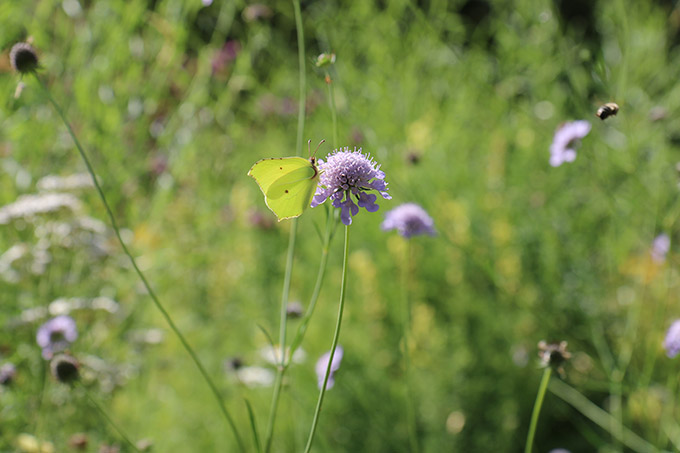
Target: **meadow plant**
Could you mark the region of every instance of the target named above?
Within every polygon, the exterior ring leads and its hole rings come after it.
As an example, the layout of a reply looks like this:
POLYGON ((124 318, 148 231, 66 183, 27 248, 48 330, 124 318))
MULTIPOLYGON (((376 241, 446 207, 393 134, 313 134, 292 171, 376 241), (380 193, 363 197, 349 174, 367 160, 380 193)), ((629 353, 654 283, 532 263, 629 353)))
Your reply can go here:
POLYGON ((673 321, 667 331, 665 337, 663 344, 666 353, 669 358, 673 358, 680 354, 680 319, 673 321))
MULTIPOLYGON (((680 450, 674 360, 680 352, 676 261, 671 242, 678 230, 677 175, 673 170, 678 127, 671 114, 678 110, 677 29, 672 6, 641 2, 596 2, 585 7, 593 16, 575 14, 571 3, 487 2, 482 10, 440 2, 305 4, 292 0, 292 7, 202 0, 177 7, 171 2, 68 1, 55 8, 34 8, 33 2, 8 2, 0 15, 36 34, 11 48, 0 75, 7 101, 0 110, 1 225, 14 227, 0 241, 0 271, 6 332, 0 340, 0 451, 60 452, 70 437, 72 449, 93 449, 98 435, 101 452, 149 449, 133 443, 88 389, 98 388, 141 429, 157 434, 163 451, 215 451, 210 431, 221 437, 189 375, 164 372, 184 365, 173 348, 184 347, 200 372, 234 435, 226 451, 299 451, 305 434, 298 420, 313 404, 306 393, 320 390, 304 451, 399 451, 432 451, 517 451, 528 428, 524 449, 563 453, 589 450, 656 452, 680 450), (254 208, 239 173, 256 149, 273 149, 292 133, 298 100, 295 156, 302 153, 306 127, 330 136, 328 111, 317 107, 326 83, 334 152, 304 168, 320 180, 304 222, 275 223, 269 212, 254 208), (309 326, 318 301, 325 320, 330 310, 321 296, 334 235, 340 222, 346 227, 341 275, 339 307, 330 349, 314 365, 305 361, 305 350, 319 352, 328 326, 309 326), (159 269, 159 292, 175 304, 185 325, 216 323, 220 329, 193 329, 207 360, 226 382, 214 382, 145 277, 159 269), (165 340, 164 331, 139 324, 150 321, 135 286, 121 277, 112 234, 179 343, 165 340), (390 255, 375 251, 381 234, 373 219, 355 218, 361 210, 378 211, 377 196, 429 201, 438 223, 417 203, 406 203, 387 212, 379 229, 400 235, 386 240, 390 255), (532 368, 510 354, 557 332, 568 332, 574 358, 564 342, 538 344, 542 374, 530 418, 532 368), (283 270, 278 342, 268 333, 273 280, 283 270), (91 195, 67 192, 92 187, 98 192, 112 227, 84 215, 91 195), (604 121, 573 120, 545 133, 556 118, 600 116, 606 100, 630 107, 604 121), (77 406, 83 394, 118 434, 89 420, 89 409, 77 406), (339 380, 328 409, 326 435, 317 434, 324 395, 339 380), (289 232, 285 271, 272 258, 284 231, 289 232), (69 133, 51 130, 49 110, 37 104, 43 94, 69 133), (550 170, 574 160, 585 137, 590 140, 583 166, 550 170), (351 334, 338 344, 346 300, 351 301, 351 334), (88 172, 74 174, 70 135, 88 172), (390 171, 390 192, 380 167, 369 154, 343 144, 368 148, 390 171), (54 80, 64 84, 65 109, 50 93, 54 80), (245 403, 233 419, 221 396, 245 403), (250 344, 255 323, 265 335, 268 346, 250 344), (297 37, 298 80, 293 70, 292 15, 297 37), (49 40, 52 48, 42 62, 33 43, 49 40), (21 76, 15 89, 1 77, 10 68, 21 76), (268 402, 269 412, 262 442, 257 423, 268 402), (242 439, 236 422, 250 425, 252 439, 242 439), (349 225, 361 244, 349 254, 349 225), (320 78, 307 84, 305 61, 320 78), (75 131, 98 153, 86 155, 75 131), (320 254, 316 282, 310 253, 320 254), (48 166, 50 175, 33 182, 34 174, 48 166), (83 115, 80 123, 69 123, 66 112, 83 115), (279 412, 279 397, 287 392, 291 397, 279 412), (77 361, 68 351, 79 337, 77 361), (74 245, 90 247, 84 260, 74 245), (134 225, 126 238, 122 219, 134 225), (181 427, 165 411, 180 414, 181 427), (549 161, 535 158, 549 148, 549 161), (663 337, 664 319, 674 319, 663 337), (313 285, 310 298, 296 300, 313 285), (427 243, 427 259, 417 259, 427 243)), ((25 32, 8 21, 3 40, 13 42, 25 32)))
POLYGON ((336 372, 340 367, 344 353, 344 350, 339 344, 336 349, 336 352, 332 362, 329 367, 330 351, 323 354, 316 363, 315 370, 317 376, 318 386, 320 390, 323 386, 326 379, 327 379, 326 387, 327 389, 331 389, 334 385, 334 377, 336 372), (330 370, 327 378, 326 378, 327 370, 330 370))
POLYGON ((540 383, 531 417, 531 420, 525 446, 525 453, 531 453, 540 413, 551 376, 553 370, 559 371, 560 375, 564 374, 563 367, 564 363, 572 356, 567 350, 567 341, 562 341, 559 343, 548 343, 542 340, 538 344, 538 353, 540 360, 540 364, 545 369, 540 383))
POLYGON ((413 270, 414 266, 411 247, 411 238, 422 235, 436 236, 434 221, 422 207, 415 203, 404 203, 389 211, 385 215, 385 219, 380 226, 383 231, 395 230, 406 240, 404 256, 402 261, 401 284, 403 306, 402 311, 402 354, 404 365, 404 379, 406 398, 406 413, 408 426, 410 447, 412 452, 420 451, 417 436, 417 421, 415 405, 415 398, 413 394, 410 360, 411 348, 410 338, 412 310, 411 305, 413 277, 413 270))
POLYGON ((407 239, 419 235, 428 235, 433 236, 437 233, 434 228, 434 221, 424 209, 415 203, 405 203, 387 212, 381 227, 384 231, 396 230, 403 237, 407 239))
POLYGON ((568 122, 559 126, 554 135, 553 141, 550 147, 550 166, 557 167, 565 163, 573 162, 576 158, 576 149, 580 143, 580 140, 587 136, 591 129, 591 123, 583 120, 568 122))
POLYGON ((386 174, 380 170, 380 166, 369 156, 363 153, 361 149, 350 151, 348 146, 341 150, 336 150, 326 157, 326 161, 319 159, 318 164, 321 174, 320 181, 312 202, 312 207, 318 206, 330 198, 333 207, 340 208, 340 217, 343 224, 347 226, 351 225, 353 216, 357 215, 360 207, 364 208, 369 212, 375 212, 380 208, 376 203, 377 195, 367 192, 374 189, 385 199, 392 199, 387 192, 387 184, 384 180, 386 174), (353 198, 357 201, 355 205, 353 198))
POLYGON ((51 319, 40 326, 36 335, 36 341, 41 348, 43 358, 47 359, 51 359, 55 353, 60 352, 65 350, 77 339, 78 335, 76 324, 74 319, 66 315, 62 315, 51 319))
POLYGON ((653 261, 659 264, 661 264, 666 261, 666 257, 670 249, 671 242, 669 237, 666 233, 662 233, 653 240, 651 252, 651 256, 653 261))
MULTIPOLYGON (((109 217, 111 224, 122 249, 129 259, 132 266, 139 277, 152 300, 193 361, 211 391, 237 442, 241 451, 245 451, 245 447, 231 414, 227 410, 219 391, 200 360, 160 301, 132 255, 123 239, 115 216, 96 176, 92 165, 65 114, 63 110, 50 93, 46 85, 35 71, 39 68, 38 56, 32 46, 27 43, 16 43, 11 53, 12 67, 21 74, 32 74, 46 98, 50 102, 61 119, 87 168, 89 174, 109 217)), ((50 349, 43 348, 43 355, 52 353, 50 349)), ((40 339, 39 344, 44 343, 44 334, 40 339)))
POLYGON ((50 364, 50 370, 53 377, 58 381, 65 384, 72 384, 79 379, 79 363, 75 358, 67 354, 58 354, 51 359, 50 364))

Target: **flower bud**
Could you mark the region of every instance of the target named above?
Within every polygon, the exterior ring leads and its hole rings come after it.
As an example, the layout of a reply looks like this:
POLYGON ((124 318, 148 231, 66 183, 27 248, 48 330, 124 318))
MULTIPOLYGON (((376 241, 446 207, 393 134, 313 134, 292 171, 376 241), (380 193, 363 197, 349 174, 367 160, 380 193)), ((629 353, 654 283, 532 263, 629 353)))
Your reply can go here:
POLYGON ((14 45, 11 50, 9 56, 11 65, 15 71, 24 74, 32 72, 36 70, 38 66, 38 57, 34 48, 29 43, 21 42, 14 45))
POLYGON ((51 374, 59 381, 66 384, 69 384, 75 381, 79 378, 78 363, 76 359, 66 354, 60 354, 55 356, 50 363, 51 374))
POLYGON ((333 53, 323 53, 318 56, 316 60, 315 65, 320 68, 324 68, 331 65, 335 63, 336 57, 337 56, 333 53))

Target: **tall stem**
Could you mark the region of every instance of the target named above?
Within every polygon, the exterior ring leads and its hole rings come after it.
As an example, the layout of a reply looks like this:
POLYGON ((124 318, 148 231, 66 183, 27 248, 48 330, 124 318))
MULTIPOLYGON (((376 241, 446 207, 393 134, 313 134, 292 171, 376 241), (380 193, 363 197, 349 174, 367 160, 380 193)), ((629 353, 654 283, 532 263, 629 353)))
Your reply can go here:
MULTIPOLYGON (((297 230, 297 219, 292 219, 289 242, 281 304, 279 340, 281 361, 278 366, 267 425, 265 433, 265 453, 270 451, 273 438, 273 432, 281 389, 286 366, 286 357, 285 350, 287 323, 287 308, 297 230)), ((299 79, 299 93, 298 116, 296 144, 296 156, 301 154, 305 120, 306 91, 305 56, 304 34, 300 4, 300 0, 293 0, 293 4, 296 24, 298 47, 299 79)))
POLYGON ((120 231, 116 220, 103 191, 96 177, 92 166, 87 156, 64 113, 58 104, 53 98, 43 81, 34 73, 36 79, 48 100, 53 106, 66 127, 78 151, 86 166, 94 185, 107 212, 111 225, 120 244, 125 254, 129 259, 134 269, 141 280, 153 302, 192 359, 206 383, 210 388, 222 412, 232 431, 241 451, 246 452, 245 447, 236 427, 235 423, 228 411, 216 386, 210 377, 194 351, 176 325, 158 298, 121 237, 120 231))
POLYGON ((417 453, 419 449, 417 438, 417 427, 414 403, 411 386, 410 365, 410 340, 409 336, 410 332, 411 316, 410 291, 411 260, 411 245, 410 240, 405 239, 405 257, 403 267, 402 283, 403 301, 403 334, 403 343, 404 379, 406 403, 406 410, 410 448, 413 453, 417 453))
POLYGON ((281 301, 280 324, 280 333, 279 338, 280 350, 279 357, 280 361, 277 365, 277 371, 267 425, 265 433, 265 453, 269 452, 273 438, 273 432, 274 426, 286 363, 286 353, 285 349, 287 325, 287 309, 292 271, 297 229, 297 219, 293 219, 291 223, 291 228, 289 236, 289 242, 281 301))
POLYGON ((84 385, 77 381, 79 386, 84 392, 86 396, 90 402, 97 410, 100 414, 113 428, 118 434, 128 445, 133 451, 137 452, 141 451, 137 447, 129 438, 125 433, 113 420, 108 414, 101 406, 91 395, 88 389, 84 385))
POLYGON ((345 294, 347 275, 347 271, 349 244, 349 224, 345 228, 345 241, 343 258, 342 279, 338 315, 327 367, 323 382, 320 391, 306 447, 304 451, 308 453, 311 449, 315 434, 325 393, 326 392, 327 384, 331 369, 339 338, 340 331, 344 309, 345 301, 345 294))
POLYGON ((552 369, 550 367, 546 367, 544 371, 542 379, 540 383, 532 414, 528 435, 526 440, 525 453, 531 453, 536 430, 538 420, 541 409, 550 378, 552 369))
POLYGON ((335 150, 339 146, 338 139, 337 115, 337 111, 335 101, 334 89, 333 82, 328 71, 326 71, 328 96, 331 109, 332 122, 333 138, 333 147, 335 150))

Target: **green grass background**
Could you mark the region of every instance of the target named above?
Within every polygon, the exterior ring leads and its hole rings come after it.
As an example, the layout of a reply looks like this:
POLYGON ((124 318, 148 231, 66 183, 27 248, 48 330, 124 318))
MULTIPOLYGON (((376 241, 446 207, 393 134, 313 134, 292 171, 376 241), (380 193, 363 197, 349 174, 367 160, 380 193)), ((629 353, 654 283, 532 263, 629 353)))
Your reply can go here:
MULTIPOLYGON (((536 342, 567 340, 574 356, 563 379, 658 449, 678 449, 677 366, 662 350, 663 336, 678 309, 678 258, 674 244, 665 265, 648 260, 652 239, 662 232, 678 238, 678 159, 680 99, 678 53, 680 14, 670 2, 612 0, 587 2, 513 1, 302 2, 307 64, 307 110, 304 140, 327 140, 318 153, 322 157, 336 146, 360 146, 382 164, 393 200, 381 200, 378 213, 360 212, 351 228, 347 305, 341 339, 346 355, 323 409, 315 451, 408 452, 400 342, 402 293, 398 281, 404 266, 411 268, 413 316, 411 354, 419 440, 424 452, 522 451, 539 379, 536 342), (412 239, 410 263, 405 263, 405 241, 378 228, 386 211, 403 202, 419 202, 434 218, 438 236, 412 239), (593 124, 573 163, 551 169, 548 150, 557 125, 584 118, 593 124), (331 116, 323 73, 312 66, 317 54, 331 51, 338 57, 330 72, 337 99, 339 143, 333 145, 331 116), (611 100, 622 106, 619 115, 603 122, 593 116, 598 106, 611 100), (630 363, 617 378, 613 369, 630 352, 630 363), (649 116, 655 107, 666 112, 660 120, 649 116), (619 382, 621 401, 610 395, 619 382)), ((244 397, 252 402, 260 429, 264 429, 272 388, 246 388, 224 371, 223 360, 237 356, 252 365, 263 364, 257 351, 268 344, 257 323, 276 335, 289 222, 276 223, 247 169, 260 158, 295 155, 298 88, 297 46, 292 2, 269 2, 270 16, 249 21, 245 3, 216 0, 207 8, 199 1, 29 0, 0 3, 0 191, 2 206, 37 190, 36 181, 47 175, 67 175, 86 170, 64 128, 31 77, 19 99, 12 97, 20 77, 12 72, 6 55, 13 43, 30 38, 40 54, 41 75, 66 111, 90 158, 133 250, 162 300, 219 385, 243 435, 250 442, 244 397), (210 64, 227 40, 239 45, 237 57, 214 74, 210 64), (253 225, 254 212, 273 222, 253 225)), ((122 305, 118 314, 75 312, 81 335, 71 349, 76 356, 97 356, 125 376, 112 390, 103 388, 94 372, 86 382, 132 439, 151 438, 157 451, 235 451, 233 438, 193 364, 158 314, 109 231, 110 254, 93 256, 86 246, 54 247, 44 274, 30 273, 30 262, 15 263, 20 279, 0 282, 0 359, 18 365, 15 383, 0 392, 0 451, 17 451, 16 435, 25 432, 54 443, 56 451, 69 451, 68 439, 74 432, 88 433, 91 448, 121 440, 79 393, 60 386, 48 377, 34 337, 39 323, 13 323, 24 310, 43 306, 60 297, 111 297, 122 305), (130 331, 163 328, 163 343, 143 346, 131 341, 130 331)), ((341 277, 342 234, 334 239, 326 281, 304 344, 307 359, 288 374, 277 421, 273 451, 302 451, 317 397, 314 361, 330 347, 341 277)), ((625 451, 613 435, 549 392, 539 422, 536 450, 625 451)), ((308 303, 321 254, 315 223, 323 228, 324 208, 310 209, 301 216, 290 299, 308 303)), ((36 225, 73 216, 64 212, 0 226, 0 253, 19 243, 37 246, 36 225)), ((84 215, 107 220, 94 190, 79 190, 84 215)))

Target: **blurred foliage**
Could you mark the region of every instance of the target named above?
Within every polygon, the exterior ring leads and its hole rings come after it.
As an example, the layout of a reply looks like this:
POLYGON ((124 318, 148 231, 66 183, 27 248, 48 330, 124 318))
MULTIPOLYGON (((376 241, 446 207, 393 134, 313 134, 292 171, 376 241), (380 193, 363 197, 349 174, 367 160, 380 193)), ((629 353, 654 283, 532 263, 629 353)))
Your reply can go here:
MULTIPOLYGON (((677 363, 666 358, 660 344, 671 320, 678 315, 678 254, 674 245, 664 264, 649 259, 652 240, 663 232, 678 240, 678 161, 680 94, 677 42, 680 13, 670 2, 598 1, 396 1, 384 2, 303 2, 308 77, 305 140, 327 140, 319 156, 338 146, 360 146, 382 164, 393 197, 376 214, 360 213, 352 227, 348 303, 341 339, 346 354, 322 414, 316 451, 404 452, 408 446, 401 355, 401 273, 408 265, 413 313, 411 355, 419 438, 424 451, 519 451, 524 443, 540 374, 535 357, 538 340, 567 340, 574 355, 563 378, 658 449, 678 449, 677 363), (409 200, 420 204, 434 217, 439 236, 411 240, 411 260, 405 260, 405 241, 378 228, 385 210, 409 200), (594 124, 574 163, 551 169, 548 148, 560 122, 586 118, 594 124), (338 58, 330 73, 337 100, 340 142, 334 145, 324 74, 312 65, 321 52, 334 52, 338 58), (593 116, 598 106, 611 100, 622 106, 619 115, 602 122, 593 116), (622 390, 621 407, 616 407, 617 382, 622 390)), ((244 398, 252 401, 261 430, 265 424, 272 389, 241 385, 223 362, 237 356, 249 365, 265 365, 258 351, 268 343, 257 324, 276 334, 289 222, 276 223, 247 171, 259 158, 294 155, 298 95, 297 48, 292 4, 170 0, 31 0, 0 3, 0 93, 0 205, 40 191, 38 180, 49 175, 65 176, 86 171, 65 129, 30 76, 20 97, 13 97, 20 77, 12 73, 6 56, 12 43, 29 39, 39 51, 42 77, 67 113, 94 166, 130 244, 159 295, 220 386, 244 436, 250 442, 244 398)), ((84 361, 84 379, 133 439, 152 438, 155 451, 233 451, 234 443, 207 388, 142 289, 109 230, 100 233, 104 252, 92 253, 90 244, 56 242, 44 230, 83 218, 106 219, 93 189, 73 190, 83 205, 0 225, 0 253, 20 243, 49 253, 43 270, 30 253, 10 264, 18 278, 0 278, 0 360, 17 364, 17 379, 0 392, 0 451, 15 451, 19 433, 30 433, 66 452, 72 433, 87 433, 92 445, 121 442, 77 389, 71 392, 49 378, 34 337, 39 322, 19 322, 23 313, 64 297, 110 297, 121 305, 116 313, 75 310, 81 335, 71 350, 84 361), (166 332, 161 344, 138 339, 153 327, 166 332)), ((287 375, 273 451, 300 451, 304 445, 317 396, 314 360, 329 348, 340 286, 341 239, 335 239, 320 303, 303 346, 308 358, 287 375)), ((615 438, 549 392, 539 423, 537 450, 622 451, 615 438)), ((312 292, 321 250, 314 224, 323 225, 325 212, 317 207, 300 217, 291 299, 306 303, 312 292)))

